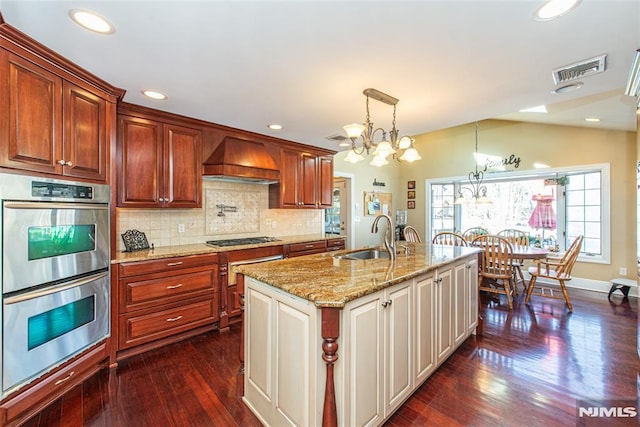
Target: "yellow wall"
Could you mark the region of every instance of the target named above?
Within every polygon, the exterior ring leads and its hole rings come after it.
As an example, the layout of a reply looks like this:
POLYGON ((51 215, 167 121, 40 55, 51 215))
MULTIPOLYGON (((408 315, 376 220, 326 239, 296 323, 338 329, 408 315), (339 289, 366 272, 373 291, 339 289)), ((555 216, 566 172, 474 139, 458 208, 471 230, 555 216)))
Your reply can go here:
MULTIPOLYGON (((478 151, 485 154, 507 157, 513 153, 522 159, 518 171, 534 169, 534 163, 542 163, 554 168, 589 164, 610 163, 611 170, 611 265, 577 263, 573 274, 578 277, 606 281, 619 276, 619 267, 626 267, 631 278, 636 265, 636 167, 637 133, 562 126, 555 126, 507 121, 487 120, 479 122, 478 151)), ((406 183, 410 180, 416 180, 416 210, 409 210, 409 224, 416 226, 423 236, 425 231, 425 179, 465 176, 474 168, 473 152, 475 148, 475 124, 470 124, 416 136, 416 147, 424 159, 412 164, 402 164, 399 170, 398 200, 406 207, 406 183)))
POLYGON ((369 163, 373 157, 372 155, 366 156, 364 160, 354 164, 345 162, 344 158, 347 152, 340 152, 334 156, 334 174, 339 175, 343 173, 352 177, 354 184, 354 191, 352 203, 352 207, 356 221, 352 224, 355 235, 354 248, 369 246, 379 246, 383 241, 384 231, 381 224, 380 232, 375 235, 371 233, 371 226, 375 217, 364 215, 364 193, 375 191, 385 193, 392 193, 392 217, 395 225, 395 210, 400 209, 406 209, 406 196, 403 200, 400 193, 399 163, 394 161, 388 165, 380 167, 371 166, 369 163), (386 187, 373 186, 374 179, 378 182, 384 182, 386 187))

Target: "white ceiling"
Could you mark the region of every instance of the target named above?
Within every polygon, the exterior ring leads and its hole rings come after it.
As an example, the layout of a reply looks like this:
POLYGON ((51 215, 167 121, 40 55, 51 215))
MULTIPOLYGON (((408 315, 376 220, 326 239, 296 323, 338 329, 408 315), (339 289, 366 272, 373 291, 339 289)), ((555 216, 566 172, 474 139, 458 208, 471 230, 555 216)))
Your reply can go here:
MULTIPOLYGON (((0 0, 0 9, 5 21, 114 85, 126 89, 125 101, 322 147, 339 148, 325 137, 342 134, 342 124, 364 121, 365 88, 372 87, 398 98, 397 125, 402 134, 417 134, 490 118, 497 118, 636 131, 635 101, 623 94, 635 50, 640 48, 640 0, 585 0, 572 12, 553 21, 541 22, 531 19, 541 0, 321 1, 317 0, 281 1, 66 1, 0 0), (582 78, 582 88, 562 95, 550 93, 556 86, 552 78, 552 69, 606 53, 606 72, 582 78), (74 8, 90 9, 109 19, 117 27, 114 35, 99 35, 83 29, 70 20, 68 10, 74 8), (148 100, 140 92, 148 87, 168 94, 167 101, 148 100), (547 103, 549 115, 512 112, 547 103), (286 126, 282 131, 269 131, 267 124, 277 122, 286 126), (598 125, 583 121, 589 115, 603 119, 598 125)), ((371 118, 378 127, 390 128, 392 107, 371 100, 371 118)))

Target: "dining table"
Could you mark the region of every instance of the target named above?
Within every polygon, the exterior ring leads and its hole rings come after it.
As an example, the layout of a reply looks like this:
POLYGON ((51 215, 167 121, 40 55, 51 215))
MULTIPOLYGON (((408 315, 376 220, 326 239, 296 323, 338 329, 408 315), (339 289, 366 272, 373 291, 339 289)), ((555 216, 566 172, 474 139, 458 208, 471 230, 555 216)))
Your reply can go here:
POLYGON ((552 252, 547 249, 539 247, 531 246, 519 246, 515 245, 517 246, 513 246, 513 258, 517 259, 528 260, 542 259, 548 257, 552 252))

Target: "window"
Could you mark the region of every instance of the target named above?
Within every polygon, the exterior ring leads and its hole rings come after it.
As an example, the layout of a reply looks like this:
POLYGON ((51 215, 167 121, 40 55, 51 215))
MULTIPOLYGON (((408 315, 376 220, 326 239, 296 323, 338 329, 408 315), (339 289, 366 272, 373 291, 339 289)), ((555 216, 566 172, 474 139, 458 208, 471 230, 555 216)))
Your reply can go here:
POLYGON ((609 225, 609 164, 569 168, 487 174, 485 180, 488 195, 493 203, 489 204, 475 203, 455 204, 458 194, 462 191, 465 200, 470 200, 470 192, 463 188, 471 188, 466 178, 433 179, 427 181, 427 198, 430 202, 427 228, 432 236, 441 231, 457 231, 462 232, 471 227, 480 226, 496 233, 505 228, 517 228, 528 232, 532 243, 547 247, 557 246, 562 251, 579 235, 585 235, 580 257, 581 261, 608 263, 610 259, 609 225))

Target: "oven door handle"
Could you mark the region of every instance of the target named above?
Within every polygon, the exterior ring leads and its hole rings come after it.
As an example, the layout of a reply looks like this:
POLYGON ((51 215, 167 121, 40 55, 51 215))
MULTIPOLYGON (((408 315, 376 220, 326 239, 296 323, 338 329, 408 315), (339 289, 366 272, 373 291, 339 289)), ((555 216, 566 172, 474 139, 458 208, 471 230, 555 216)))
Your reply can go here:
POLYGON ((108 210, 108 204, 82 203, 61 203, 39 202, 5 202, 3 207, 15 209, 79 209, 102 210, 108 210))
POLYGON ((5 305, 15 304, 37 298, 45 296, 72 288, 84 285, 91 282, 99 280, 108 276, 108 272, 105 271, 60 284, 55 286, 49 287, 28 292, 18 295, 5 298, 3 301, 5 305))

